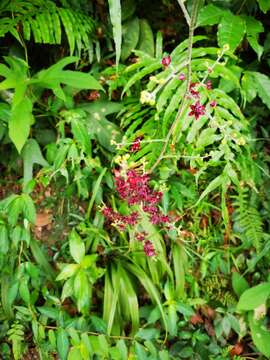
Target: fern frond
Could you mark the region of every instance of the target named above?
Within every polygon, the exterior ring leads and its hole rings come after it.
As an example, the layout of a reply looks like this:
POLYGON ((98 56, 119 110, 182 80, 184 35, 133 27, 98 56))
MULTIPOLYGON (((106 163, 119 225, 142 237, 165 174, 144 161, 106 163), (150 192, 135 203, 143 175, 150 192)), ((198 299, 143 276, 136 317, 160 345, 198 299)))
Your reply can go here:
POLYGON ((234 197, 235 199, 233 204, 235 209, 234 214, 234 224, 237 230, 238 230, 243 241, 249 241, 259 252, 263 237, 263 221, 261 216, 259 212, 256 207, 252 204, 250 204, 249 193, 248 188, 240 188, 238 195, 234 197))
POLYGON ((61 44, 63 36, 62 27, 68 42, 71 56, 76 51, 79 56, 83 49, 87 49, 89 45, 89 35, 93 32, 94 26, 94 22, 90 17, 79 11, 70 8, 58 7, 53 1, 37 0, 32 1, 10 1, 1 11, 6 16, 0 19, 0 37, 4 36, 9 32, 13 34, 17 32, 26 40, 30 40, 32 35, 35 43, 52 44, 61 44), (13 19, 11 16, 13 13, 13 19))
POLYGON ((24 338, 25 336, 24 330, 24 326, 17 321, 13 323, 10 329, 7 334, 8 336, 9 341, 11 341, 13 354, 15 360, 19 360, 23 354, 25 350, 24 338))

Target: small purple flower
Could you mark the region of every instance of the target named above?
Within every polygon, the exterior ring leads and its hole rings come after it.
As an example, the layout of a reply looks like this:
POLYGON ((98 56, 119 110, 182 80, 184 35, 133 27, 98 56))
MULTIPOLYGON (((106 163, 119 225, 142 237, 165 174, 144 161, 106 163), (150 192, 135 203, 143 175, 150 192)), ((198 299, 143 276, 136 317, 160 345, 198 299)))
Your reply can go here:
POLYGON ((145 240, 145 238, 147 235, 147 234, 144 230, 143 232, 137 233, 135 236, 136 239, 141 242, 145 240))
POLYGON ((131 153, 132 152, 136 152, 139 151, 141 147, 141 143, 142 137, 137 137, 132 144, 130 148, 131 153))
POLYGON ((210 103, 210 106, 213 108, 215 108, 217 104, 218 103, 214 100, 213 99, 210 103))
POLYGON ((198 83, 199 82, 193 82, 195 83, 191 83, 189 89, 190 94, 194 97, 197 98, 199 98, 199 92, 196 88, 196 87, 198 83))
POLYGON ((144 246, 144 251, 146 255, 146 256, 151 257, 156 255, 156 253, 153 245, 151 241, 150 240, 146 240, 148 241, 145 241, 144 246))
POLYGON ((184 73, 180 73, 179 78, 179 80, 184 81, 185 79, 186 78, 184 73))
POLYGON ((190 105, 190 108, 191 110, 188 115, 191 116, 193 116, 194 115, 196 120, 198 120, 200 116, 205 114, 205 107, 201 104, 200 103, 198 100, 194 105, 190 105))
POLYGON ((169 66, 171 62, 171 58, 169 54, 168 56, 163 57, 161 62, 164 67, 168 67, 169 66))
POLYGON ((212 90, 212 84, 211 80, 208 80, 206 83, 206 87, 208 90, 212 90))

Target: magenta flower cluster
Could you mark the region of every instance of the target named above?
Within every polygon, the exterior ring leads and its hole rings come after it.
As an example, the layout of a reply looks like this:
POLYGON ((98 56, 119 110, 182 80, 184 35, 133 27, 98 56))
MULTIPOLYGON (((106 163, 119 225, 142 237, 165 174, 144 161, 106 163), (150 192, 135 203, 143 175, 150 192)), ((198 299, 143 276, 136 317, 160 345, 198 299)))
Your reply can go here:
POLYGON ((130 150, 131 152, 135 152, 140 150, 141 148, 141 142, 143 138, 144 137, 140 136, 138 137, 137 137, 131 145, 130 150))
MULTIPOLYGON (((129 206, 140 205, 142 209, 142 211, 148 215, 150 221, 155 225, 160 225, 169 223, 170 221, 169 217, 161 213, 158 207, 158 204, 163 196, 162 192, 153 190, 149 185, 150 177, 146 174, 140 174, 134 170, 129 170, 124 177, 119 171, 115 171, 115 182, 116 190, 120 198, 128 203, 129 206)), ((121 231, 125 230, 128 225, 134 226, 140 221, 138 211, 134 211, 127 215, 122 215, 114 211, 109 207, 104 207, 102 211, 103 214, 109 222, 116 225, 121 231)), ((147 256, 155 256, 155 251, 152 242, 148 239, 146 240, 147 233, 141 232, 136 234, 136 239, 144 244, 144 251, 147 256)))

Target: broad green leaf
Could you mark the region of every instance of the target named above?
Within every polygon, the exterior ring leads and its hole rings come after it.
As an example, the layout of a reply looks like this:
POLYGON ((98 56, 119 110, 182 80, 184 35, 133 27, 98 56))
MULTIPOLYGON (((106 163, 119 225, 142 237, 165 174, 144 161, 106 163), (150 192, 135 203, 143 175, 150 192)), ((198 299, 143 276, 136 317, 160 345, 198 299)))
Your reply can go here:
POLYGON ((88 114, 87 121, 87 129, 90 137, 95 137, 101 145, 111 152, 115 152, 115 146, 111 146, 111 139, 119 143, 121 139, 121 134, 120 130, 117 125, 110 121, 106 119, 107 115, 120 111, 124 105, 121 104, 102 100, 91 103, 85 104, 80 104, 80 109, 82 109, 88 114))
POLYGON ((234 291, 239 298, 243 293, 243 292, 249 288, 249 287, 248 283, 243 276, 242 276, 237 272, 233 272, 232 277, 232 286, 234 291))
POLYGON ((218 24, 219 23, 221 18, 224 14, 224 9, 222 9, 212 4, 210 4, 200 9, 198 16, 197 22, 197 26, 201 26, 218 24))
POLYGON ((126 360, 128 357, 128 351, 125 341, 123 339, 119 339, 121 340, 118 340, 116 346, 118 348, 120 355, 120 359, 118 360, 126 360))
POLYGON ((69 265, 65 265, 64 267, 58 276, 57 275, 56 281, 65 280, 69 278, 74 275, 79 268, 79 265, 77 264, 67 264, 69 265))
POLYGON ((19 293, 24 302, 28 305, 30 305, 30 294, 28 286, 28 283, 26 279, 22 279, 20 280, 19 289, 19 293))
POLYGON ((89 310, 90 300, 90 288, 89 290, 90 285, 88 281, 87 276, 84 270, 80 270, 76 275, 74 279, 74 294, 77 300, 77 304, 78 310, 84 314, 87 314, 89 310))
POLYGON ((20 153, 28 137, 30 131, 30 127, 34 122, 34 118, 32 114, 32 103, 29 98, 25 97, 23 101, 21 101, 16 107, 12 108, 10 121, 9 122, 9 134, 10 138, 16 147, 19 153, 20 153))
POLYGON ((248 321, 249 319, 249 324, 251 332, 252 339, 254 343, 260 352, 268 358, 270 358, 270 334, 269 330, 263 322, 263 320, 256 320, 255 321, 253 312, 249 312, 248 321))
POLYGON ((49 263, 47 259, 48 256, 44 254, 44 253, 40 247, 39 243, 35 240, 36 239, 31 238, 30 243, 30 247, 32 254, 36 261, 38 265, 42 268, 43 268, 45 275, 48 276, 49 279, 54 279, 55 275, 55 273, 53 269, 49 263))
POLYGON ((27 194, 22 194, 21 197, 23 201, 23 210, 24 216, 27 220, 33 224, 37 223, 36 222, 36 211, 34 203, 31 197, 27 194))
POLYGON ((175 302, 170 302, 167 308, 167 315, 168 331, 171 336, 176 336, 177 334, 177 328, 178 318, 176 304, 175 302))
POLYGON ((109 6, 110 19, 112 24, 113 31, 113 35, 116 51, 116 65, 118 65, 121 53, 122 34, 121 17, 121 1, 119 0, 108 0, 109 6))
POLYGON ((26 184, 32 179, 33 175, 33 165, 36 164, 43 166, 48 166, 47 162, 44 158, 41 152, 39 145, 35 139, 28 139, 22 150, 22 154, 24 170, 24 184, 26 184))
POLYGON ((235 50, 242 40, 244 36, 246 29, 245 21, 239 16, 233 15, 229 13, 223 16, 220 23, 218 27, 218 43, 221 48, 225 45, 229 45, 229 49, 233 52, 235 50))
POLYGON ((258 56, 259 61, 261 57, 264 49, 263 48, 258 42, 258 38, 260 33, 264 32, 264 28, 261 22, 250 16, 243 16, 244 21, 245 19, 246 25, 247 39, 253 49, 257 54, 258 56))
POLYGON ((44 306, 40 307, 37 307, 38 311, 43 315, 44 315, 49 318, 54 320, 58 320, 59 318, 59 316, 61 316, 57 308, 53 308, 48 306, 44 306))
POLYGON ((259 96, 264 104, 270 109, 270 79, 267 75, 257 72, 253 72, 254 86, 257 90, 259 96))
MULTIPOLYGON (((251 102, 257 95, 257 90, 255 86, 254 88, 254 84, 253 73, 248 71, 243 73, 245 74, 243 75, 241 80, 242 90, 244 91, 245 97, 248 102, 251 102)), ((270 97, 269 98, 270 100, 270 97)))
POLYGON ((19 215, 23 212, 24 204, 23 198, 19 197, 21 196, 16 196, 10 203, 8 206, 8 221, 11 225, 15 226, 16 225, 18 221, 19 215))
POLYGON ((64 284, 62 290, 61 296, 61 300, 62 302, 68 297, 72 296, 72 295, 74 291, 74 278, 69 278, 64 284))
POLYGON ((154 57, 155 50, 154 43, 154 38, 152 30, 147 20, 143 19, 140 19, 140 34, 138 46, 138 49, 148 54, 153 57, 154 57))
POLYGON ((269 0, 258 0, 259 6, 262 11, 266 14, 269 9, 270 11, 270 4, 269 0))
POLYGON ((211 181, 206 188, 202 193, 200 196, 199 200, 197 201, 196 205, 203 199, 211 192, 213 191, 222 185, 224 181, 224 176, 221 174, 211 181))
POLYGON ((69 352, 68 354, 68 358, 66 359, 71 360, 83 360, 83 357, 82 359, 80 348, 76 347, 72 347, 69 352))
POLYGON ((155 328, 148 328, 150 329, 144 328, 140 328, 138 332, 135 334, 135 338, 139 338, 145 340, 149 340, 156 339, 158 338, 160 334, 160 330, 159 330, 155 328))
POLYGON ((55 95, 64 101, 66 100, 64 92, 61 87, 61 84, 65 84, 76 88, 83 89, 95 89, 102 90, 102 86, 91 75, 84 73, 75 71, 67 70, 63 70, 64 67, 79 60, 77 57, 70 56, 62 59, 55 64, 49 67, 48 69, 42 70, 31 81, 31 83, 40 85, 40 86, 49 88, 53 91, 55 95))
POLYGON ((122 28, 123 36, 123 42, 121 52, 121 61, 125 61, 136 47, 137 44, 139 39, 139 32, 140 30, 139 19, 136 17, 124 23, 122 28))
POLYGON ((83 242, 78 234, 74 229, 69 236, 69 241, 70 253, 74 260, 79 264, 84 257, 85 255, 85 246, 83 242))
POLYGON ((87 155, 91 155, 91 148, 90 137, 88 133, 87 128, 82 119, 75 118, 71 120, 71 129, 75 139, 80 144, 87 155))
POLYGON ((92 89, 103 90, 102 86, 100 84, 94 77, 89 74, 77 71, 65 70, 58 73, 56 73, 52 80, 56 80, 57 82, 71 86, 75 88, 82 89, 92 89))
POLYGON ((122 7, 122 21, 124 21, 129 18, 133 15, 136 9, 136 1, 134 0, 123 0, 121 5, 122 7))
POLYGON ((9 246, 9 240, 8 231, 7 227, 3 224, 1 224, 0 227, 0 253, 5 254, 8 252, 9 246))
POLYGON ((248 311, 249 310, 253 310, 259 306, 266 303, 266 301, 270 295, 270 283, 268 282, 266 283, 262 283, 256 286, 246 290, 241 296, 237 305, 237 309, 240 310, 248 311))
POLYGON ((57 349, 58 355, 60 358, 60 360, 66 360, 67 358, 68 353, 69 349, 69 341, 67 333, 64 328, 59 328, 57 331, 56 342, 57 340, 57 349))

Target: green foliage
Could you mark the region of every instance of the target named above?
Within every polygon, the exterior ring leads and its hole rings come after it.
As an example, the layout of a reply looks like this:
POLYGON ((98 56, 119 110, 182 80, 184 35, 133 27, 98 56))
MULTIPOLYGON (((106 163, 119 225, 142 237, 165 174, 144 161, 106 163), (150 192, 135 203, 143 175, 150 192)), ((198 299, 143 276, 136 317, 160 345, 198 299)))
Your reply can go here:
POLYGON ((87 49, 89 45, 89 35, 94 31, 94 21, 88 16, 78 11, 71 8, 67 8, 59 7, 52 1, 37 0, 33 1, 17 1, 4 2, 1 8, 1 12, 7 15, 0 18, 0 23, 1 29, 0 36, 5 36, 9 31, 18 41, 22 43, 22 39, 31 40, 31 35, 36 43, 51 44, 61 44, 63 36, 62 29, 64 29, 66 37, 68 41, 71 56, 75 51, 79 56, 83 49, 87 49))
POLYGON ((269 128, 267 120, 270 107, 268 67, 269 63, 269 39, 265 14, 269 8, 265 1, 252 2, 205 2, 196 21, 196 8, 199 3, 163 1, 156 7, 156 2, 127 0, 89 2, 85 0, 35 1, 6 0, 1 2, 0 34, 3 44, 1 51, 6 55, 0 66, 0 171, 0 263, 2 271, 0 279, 0 357, 19 359, 36 355, 42 359, 80 360, 111 359, 155 359, 160 360, 199 359, 221 360, 244 357, 249 353, 257 353, 260 359, 269 358, 269 234, 269 128), (71 56, 65 58, 67 42, 71 56), (185 14, 179 16, 180 6, 185 14), (93 58, 93 44, 97 54, 93 58))
POLYGON ((65 101, 66 97, 61 85, 65 84, 80 89, 102 89, 101 85, 89 74, 76 72, 69 70, 63 70, 64 67, 78 60, 76 57, 66 57, 50 67, 37 73, 33 78, 29 79, 28 74, 28 65, 21 59, 13 57, 4 57, 10 68, 1 63, 0 73, 5 79, 0 84, 0 90, 15 90, 12 97, 10 117, 8 122, 9 134, 10 138, 20 153, 29 135, 31 126, 35 121, 32 113, 33 109, 33 105, 38 99, 33 96, 33 92, 44 88, 51 89, 58 98, 65 101))
POLYGON ((238 47, 243 39, 245 34, 249 43, 252 48, 257 54, 259 60, 261 57, 263 52, 263 48, 258 42, 259 34, 263 32, 264 30, 262 23, 253 17, 249 16, 244 16, 236 15, 232 14, 229 10, 225 10, 218 7, 212 4, 209 4, 202 8, 200 11, 198 18, 197 26, 213 25, 218 24, 218 30, 217 37, 219 46, 221 47, 228 44, 230 50, 233 51, 238 47))

